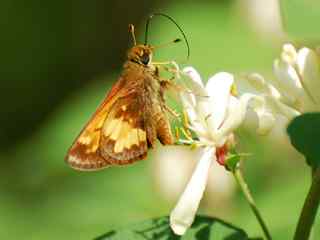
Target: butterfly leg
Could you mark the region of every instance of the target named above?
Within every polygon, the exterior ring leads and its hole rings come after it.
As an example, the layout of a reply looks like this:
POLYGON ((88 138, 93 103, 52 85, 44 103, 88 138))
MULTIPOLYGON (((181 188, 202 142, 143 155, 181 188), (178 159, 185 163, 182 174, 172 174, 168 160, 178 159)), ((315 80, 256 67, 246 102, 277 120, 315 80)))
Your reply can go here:
POLYGON ((178 113, 167 105, 165 103, 164 108, 164 109, 168 112, 174 117, 179 119, 180 118, 180 114, 178 113))
POLYGON ((167 71, 173 74, 174 74, 174 75, 176 79, 180 79, 181 78, 180 74, 181 72, 178 64, 174 61, 170 62, 171 67, 165 66, 164 67, 167 71))
POLYGON ((180 74, 181 72, 178 64, 174 61, 168 61, 164 62, 153 62, 154 65, 158 67, 162 68, 168 72, 173 74, 173 79, 179 79, 181 78, 180 74))

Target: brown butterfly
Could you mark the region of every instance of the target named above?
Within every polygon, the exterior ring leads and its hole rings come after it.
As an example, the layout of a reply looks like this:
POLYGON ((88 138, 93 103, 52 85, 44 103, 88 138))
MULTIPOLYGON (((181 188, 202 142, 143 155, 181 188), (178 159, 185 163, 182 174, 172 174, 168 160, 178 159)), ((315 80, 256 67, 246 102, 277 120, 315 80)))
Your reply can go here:
MULTIPOLYGON (((120 165, 129 164, 142 159, 146 158, 148 148, 154 147, 157 138, 164 145, 174 144, 174 139, 172 135, 169 121, 167 116, 168 108, 165 102, 164 95, 165 90, 170 82, 159 77, 159 68, 152 63, 152 54, 155 47, 145 44, 136 45, 132 24, 130 28, 134 42, 134 46, 127 52, 127 59, 124 64, 122 74, 102 103, 76 139, 69 150, 66 157, 66 161, 72 168, 85 171, 102 169, 111 165, 120 165)), ((149 22, 148 20, 146 30, 146 37, 149 22)), ((167 17, 167 15, 161 14, 156 14, 167 17)))

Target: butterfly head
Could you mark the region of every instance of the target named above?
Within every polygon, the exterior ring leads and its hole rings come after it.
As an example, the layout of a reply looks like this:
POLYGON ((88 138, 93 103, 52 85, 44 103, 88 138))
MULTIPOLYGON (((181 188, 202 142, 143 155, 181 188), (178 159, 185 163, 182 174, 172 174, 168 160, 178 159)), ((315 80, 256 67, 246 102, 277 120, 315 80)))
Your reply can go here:
POLYGON ((128 50, 128 60, 129 60, 136 63, 147 66, 150 65, 152 58, 152 52, 153 48, 149 45, 135 45, 135 46, 128 50))

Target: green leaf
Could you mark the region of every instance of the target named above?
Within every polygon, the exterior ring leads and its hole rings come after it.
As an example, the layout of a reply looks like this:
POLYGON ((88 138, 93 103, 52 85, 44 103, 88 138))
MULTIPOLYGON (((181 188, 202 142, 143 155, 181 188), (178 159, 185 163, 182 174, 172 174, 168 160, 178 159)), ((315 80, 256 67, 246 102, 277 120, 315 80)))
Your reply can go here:
POLYGON ((227 157, 226 161, 225 166, 228 171, 234 172, 237 167, 238 167, 238 163, 239 163, 241 159, 241 155, 237 154, 231 154, 227 157))
POLYGON ((307 1, 303 0, 280 0, 281 7, 281 11, 284 28, 290 35, 301 40, 307 40, 305 39, 314 40, 320 40, 320 32, 316 29, 318 29, 318 24, 320 21, 320 1, 316 0, 307 1))
POLYGON ((320 148, 319 144, 320 136, 320 113, 307 113, 302 115, 295 118, 289 125, 287 129, 292 144, 298 151, 304 155, 306 159, 308 164, 313 168, 320 166, 320 148))
POLYGON ((175 235, 172 231, 169 224, 169 217, 163 217, 155 219, 148 220, 143 222, 118 231, 110 231, 94 240, 150 240, 154 239, 165 240, 225 240, 254 240, 248 237, 246 233, 242 230, 225 222, 215 218, 206 217, 202 216, 197 216, 191 228, 187 231, 185 235, 181 236, 175 235))

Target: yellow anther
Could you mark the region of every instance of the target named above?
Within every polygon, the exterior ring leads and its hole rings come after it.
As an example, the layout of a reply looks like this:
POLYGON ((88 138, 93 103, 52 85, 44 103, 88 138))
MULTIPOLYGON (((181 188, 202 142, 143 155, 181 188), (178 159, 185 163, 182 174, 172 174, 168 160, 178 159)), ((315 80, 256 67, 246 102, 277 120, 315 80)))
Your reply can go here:
POLYGON ((180 128, 181 132, 183 133, 184 137, 186 137, 188 140, 193 141, 191 133, 187 130, 183 128, 180 128))
POLYGON ((179 128, 177 127, 175 127, 175 135, 176 139, 180 139, 180 135, 179 128))
POLYGON ((238 96, 238 92, 237 87, 235 83, 233 83, 231 87, 230 93, 234 96, 238 96))
POLYGON ((186 111, 184 109, 183 111, 183 121, 184 127, 188 127, 189 123, 189 119, 186 111))

